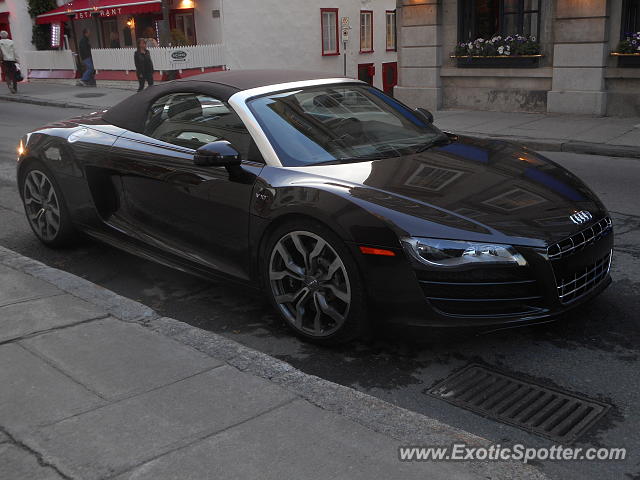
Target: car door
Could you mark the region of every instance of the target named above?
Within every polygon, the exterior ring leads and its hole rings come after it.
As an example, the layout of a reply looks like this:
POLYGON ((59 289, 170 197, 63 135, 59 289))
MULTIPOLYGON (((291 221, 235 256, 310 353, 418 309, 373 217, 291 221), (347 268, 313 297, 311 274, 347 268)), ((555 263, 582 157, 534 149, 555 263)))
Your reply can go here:
POLYGON ((182 258, 239 278, 249 279, 249 267, 248 263, 249 209, 253 185, 264 164, 248 132, 237 114, 225 103, 209 96, 192 93, 173 93, 157 100, 149 111, 144 133, 127 132, 118 139, 112 148, 112 161, 121 174, 125 203, 121 217, 114 221, 116 227, 146 243, 182 258), (193 163, 194 151, 201 146, 219 140, 227 140, 240 152, 243 160, 242 165, 231 167, 199 166, 193 163))

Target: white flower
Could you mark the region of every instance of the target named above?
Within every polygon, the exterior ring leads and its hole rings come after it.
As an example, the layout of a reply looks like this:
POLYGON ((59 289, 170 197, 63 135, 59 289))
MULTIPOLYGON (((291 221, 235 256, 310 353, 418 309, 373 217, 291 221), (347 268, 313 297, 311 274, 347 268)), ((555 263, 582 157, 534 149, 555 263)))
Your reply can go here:
POLYGON ((499 54, 502 55, 504 52, 504 48, 505 47, 501 46, 499 48, 498 46, 498 50, 497 48, 499 54))
POLYGON ((536 41, 536 37, 535 36, 531 36, 531 41, 535 42, 536 41))
POLYGON ((479 38, 478 40, 477 38, 477 42, 482 43, 484 42, 484 39, 483 38, 479 38))

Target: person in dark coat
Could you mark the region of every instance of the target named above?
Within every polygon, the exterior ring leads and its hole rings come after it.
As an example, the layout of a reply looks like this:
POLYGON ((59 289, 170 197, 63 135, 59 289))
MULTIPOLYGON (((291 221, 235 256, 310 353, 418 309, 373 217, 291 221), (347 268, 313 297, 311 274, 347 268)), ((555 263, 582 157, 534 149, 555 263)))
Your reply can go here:
POLYGON ((134 59, 137 77, 139 81, 139 86, 138 93, 144 89, 145 81, 147 82, 149 86, 153 86, 154 82, 153 77, 154 68, 149 50, 147 49, 146 40, 143 38, 139 38, 137 42, 137 49, 134 54, 134 59))
POLYGON ((89 40, 90 31, 85 28, 82 33, 82 37, 78 47, 80 60, 84 66, 84 72, 77 84, 80 86, 86 86, 95 84, 94 76, 95 72, 92 57, 90 39, 89 40))

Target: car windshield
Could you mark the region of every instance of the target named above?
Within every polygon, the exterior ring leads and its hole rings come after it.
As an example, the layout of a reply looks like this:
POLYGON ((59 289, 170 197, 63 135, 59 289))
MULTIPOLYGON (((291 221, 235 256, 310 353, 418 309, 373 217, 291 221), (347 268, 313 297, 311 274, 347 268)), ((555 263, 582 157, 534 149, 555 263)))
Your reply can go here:
POLYGON ((335 84, 306 88, 262 96, 249 101, 248 105, 267 136, 284 166, 298 166, 354 162, 402 156, 422 151, 447 137, 420 115, 373 87, 359 84, 335 84))

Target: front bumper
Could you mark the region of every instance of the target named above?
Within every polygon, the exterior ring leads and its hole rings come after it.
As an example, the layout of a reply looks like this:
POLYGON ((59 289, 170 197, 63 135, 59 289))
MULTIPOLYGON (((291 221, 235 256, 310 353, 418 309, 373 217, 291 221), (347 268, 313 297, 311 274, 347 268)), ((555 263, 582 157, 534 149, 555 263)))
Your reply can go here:
POLYGON ((451 327, 482 327, 497 328, 549 321, 592 299, 604 290, 612 282, 609 273, 613 244, 613 233, 610 227, 591 241, 564 255, 548 255, 553 250, 524 247, 516 247, 529 263, 526 267, 476 267, 456 271, 430 268, 401 251, 393 258, 363 258, 365 279, 373 306, 371 310, 379 321, 410 326, 451 327))

